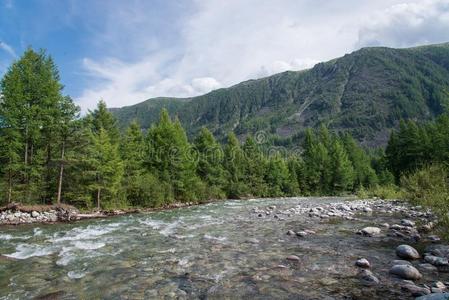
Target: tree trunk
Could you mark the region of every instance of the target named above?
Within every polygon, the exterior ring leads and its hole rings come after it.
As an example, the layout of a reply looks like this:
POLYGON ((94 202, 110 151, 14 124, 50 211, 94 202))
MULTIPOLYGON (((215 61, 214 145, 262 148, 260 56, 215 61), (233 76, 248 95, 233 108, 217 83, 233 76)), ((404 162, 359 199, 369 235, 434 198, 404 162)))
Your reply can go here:
POLYGON ((9 185, 8 188, 8 203, 11 203, 12 197, 12 173, 10 168, 8 175, 8 182, 9 180, 8 185, 9 185))
POLYGON ((62 143, 61 155, 60 168, 58 184, 57 203, 59 206, 61 203, 61 198, 62 186, 64 167, 64 162, 65 146, 65 142, 62 143))
POLYGON ((101 194, 101 189, 102 188, 98 187, 97 192, 97 210, 100 210, 100 202, 101 198, 100 200, 101 194))

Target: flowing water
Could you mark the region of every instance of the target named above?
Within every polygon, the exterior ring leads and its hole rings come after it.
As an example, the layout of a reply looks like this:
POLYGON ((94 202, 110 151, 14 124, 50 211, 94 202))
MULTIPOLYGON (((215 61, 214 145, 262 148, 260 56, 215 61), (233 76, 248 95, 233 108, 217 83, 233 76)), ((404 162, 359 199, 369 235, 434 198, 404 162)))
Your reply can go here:
POLYGON ((366 299, 390 299, 402 297, 392 286, 362 287, 356 277, 355 260, 360 256, 368 258, 375 267, 381 281, 388 276, 388 261, 395 259, 394 248, 400 242, 386 237, 368 238, 355 235, 354 231, 368 225, 397 220, 400 216, 378 214, 354 221, 340 219, 320 220, 312 219, 304 215, 294 215, 283 220, 268 216, 260 217, 250 212, 254 208, 265 208, 274 204, 278 208, 288 208, 296 205, 311 206, 346 200, 339 198, 291 198, 283 199, 231 200, 199 206, 166 211, 119 216, 98 220, 87 220, 69 224, 33 225, 0 228, 0 254, 7 258, 0 259, 0 299, 122 299, 249 299, 366 299), (285 235, 288 229, 298 230, 311 229, 317 233, 302 239, 285 235), (290 262, 285 259, 289 255, 297 255, 302 259, 298 262, 290 262))

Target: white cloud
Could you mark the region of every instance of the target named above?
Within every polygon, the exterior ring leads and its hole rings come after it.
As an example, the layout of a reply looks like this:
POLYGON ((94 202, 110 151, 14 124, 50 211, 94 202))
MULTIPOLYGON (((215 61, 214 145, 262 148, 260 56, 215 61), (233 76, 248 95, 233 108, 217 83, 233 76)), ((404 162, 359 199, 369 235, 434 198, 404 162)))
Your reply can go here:
MULTIPOLYGON (((99 60, 85 59, 84 67, 93 80, 78 99, 84 109, 93 107, 101 97, 112 107, 130 105, 152 97, 163 96, 188 97, 205 93, 211 90, 232 85, 244 80, 261 77, 288 70, 299 70, 311 67, 318 62, 335 58, 365 45, 406 46, 449 39, 447 4, 442 0, 409 1, 405 0, 380 0, 376 1, 360 0, 287 0, 280 1, 257 0, 195 0, 190 10, 177 23, 174 34, 158 34, 145 9, 128 8, 134 15, 133 23, 128 21, 130 15, 121 13, 109 17, 115 25, 125 22, 124 26, 111 25, 106 31, 97 34, 95 44, 108 48, 110 58, 99 60), (120 48, 120 56, 127 46, 133 59, 122 57, 119 61, 110 50, 120 48), (117 43, 124 36, 134 38, 125 43, 117 43), (157 33, 145 39, 147 32, 157 33)), ((118 10, 109 10, 110 15, 118 10)))
POLYGON ((16 59, 17 55, 14 50, 11 46, 4 42, 0 41, 0 49, 4 50, 6 52, 11 56, 16 59))
POLYGON ((446 0, 423 0, 416 3, 403 3, 395 5, 383 11, 374 14, 374 18, 370 19, 360 30, 359 35, 358 46, 377 46, 406 47, 425 44, 447 42, 449 41, 449 2, 446 0))

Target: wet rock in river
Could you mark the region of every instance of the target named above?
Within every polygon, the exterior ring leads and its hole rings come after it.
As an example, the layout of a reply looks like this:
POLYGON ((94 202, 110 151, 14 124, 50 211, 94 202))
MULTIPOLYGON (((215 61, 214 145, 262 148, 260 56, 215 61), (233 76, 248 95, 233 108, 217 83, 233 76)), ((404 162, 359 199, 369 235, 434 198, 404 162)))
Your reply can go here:
POLYGON ((370 263, 367 259, 363 258, 361 258, 356 261, 355 265, 362 268, 369 268, 371 267, 370 263))
POLYGON ((417 297, 430 294, 431 292, 431 290, 429 288, 425 287, 421 287, 416 285, 412 282, 408 282, 401 286, 401 289, 405 291, 410 293, 413 297, 417 297))
POLYGON ((309 234, 305 231, 300 231, 295 234, 299 237, 305 237, 309 234))
POLYGON ((435 294, 431 294, 419 297, 414 300, 449 300, 449 293, 433 293, 435 294))
POLYGON ((358 277, 359 277, 363 285, 367 285, 367 286, 380 284, 378 283, 380 282, 379 280, 370 270, 364 269, 358 273, 358 277))
POLYGON ((411 262, 404 260, 395 260, 391 261, 390 265, 412 265, 411 262))
POLYGON ((412 221, 407 219, 402 219, 401 221, 401 225, 404 226, 409 227, 413 227, 415 226, 415 222, 412 221))
POLYGON ((372 236, 380 234, 381 230, 380 228, 376 227, 366 227, 361 230, 361 234, 362 234, 366 236, 372 236))
POLYGON ((286 234, 290 236, 292 236, 296 234, 293 230, 288 230, 286 234))
POLYGON ((428 256, 425 256, 424 260, 429 263, 435 266, 448 266, 449 264, 448 260, 447 258, 430 255, 426 255, 428 256))
POLYGON ((438 268, 433 265, 429 263, 423 263, 418 265, 418 269, 422 272, 429 273, 434 273, 438 272, 438 268))
POLYGON ((408 245, 401 245, 396 248, 396 255, 401 258, 404 259, 416 259, 420 258, 420 256, 417 250, 414 248, 408 245))
POLYGON ((407 265, 395 265, 390 269, 389 273, 397 276, 404 279, 413 280, 418 280, 423 277, 422 276, 420 272, 415 268, 413 266, 407 265))
POLYGON ((291 255, 286 258, 286 259, 290 261, 300 261, 300 258, 298 256, 294 255, 291 255))

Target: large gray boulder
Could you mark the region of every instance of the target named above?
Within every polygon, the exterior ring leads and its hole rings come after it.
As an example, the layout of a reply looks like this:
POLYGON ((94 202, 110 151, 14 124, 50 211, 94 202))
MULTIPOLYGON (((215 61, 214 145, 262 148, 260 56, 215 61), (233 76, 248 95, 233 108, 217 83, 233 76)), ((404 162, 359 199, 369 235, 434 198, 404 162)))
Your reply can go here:
POLYGON ((408 245, 401 245, 396 248, 396 255, 401 258, 404 259, 411 259, 411 260, 420 258, 420 256, 417 250, 414 248, 408 245))
POLYGON ((389 273, 397 276, 403 279, 412 280, 418 280, 422 278, 422 276, 420 272, 414 267, 409 265, 395 265, 390 269, 389 273))

